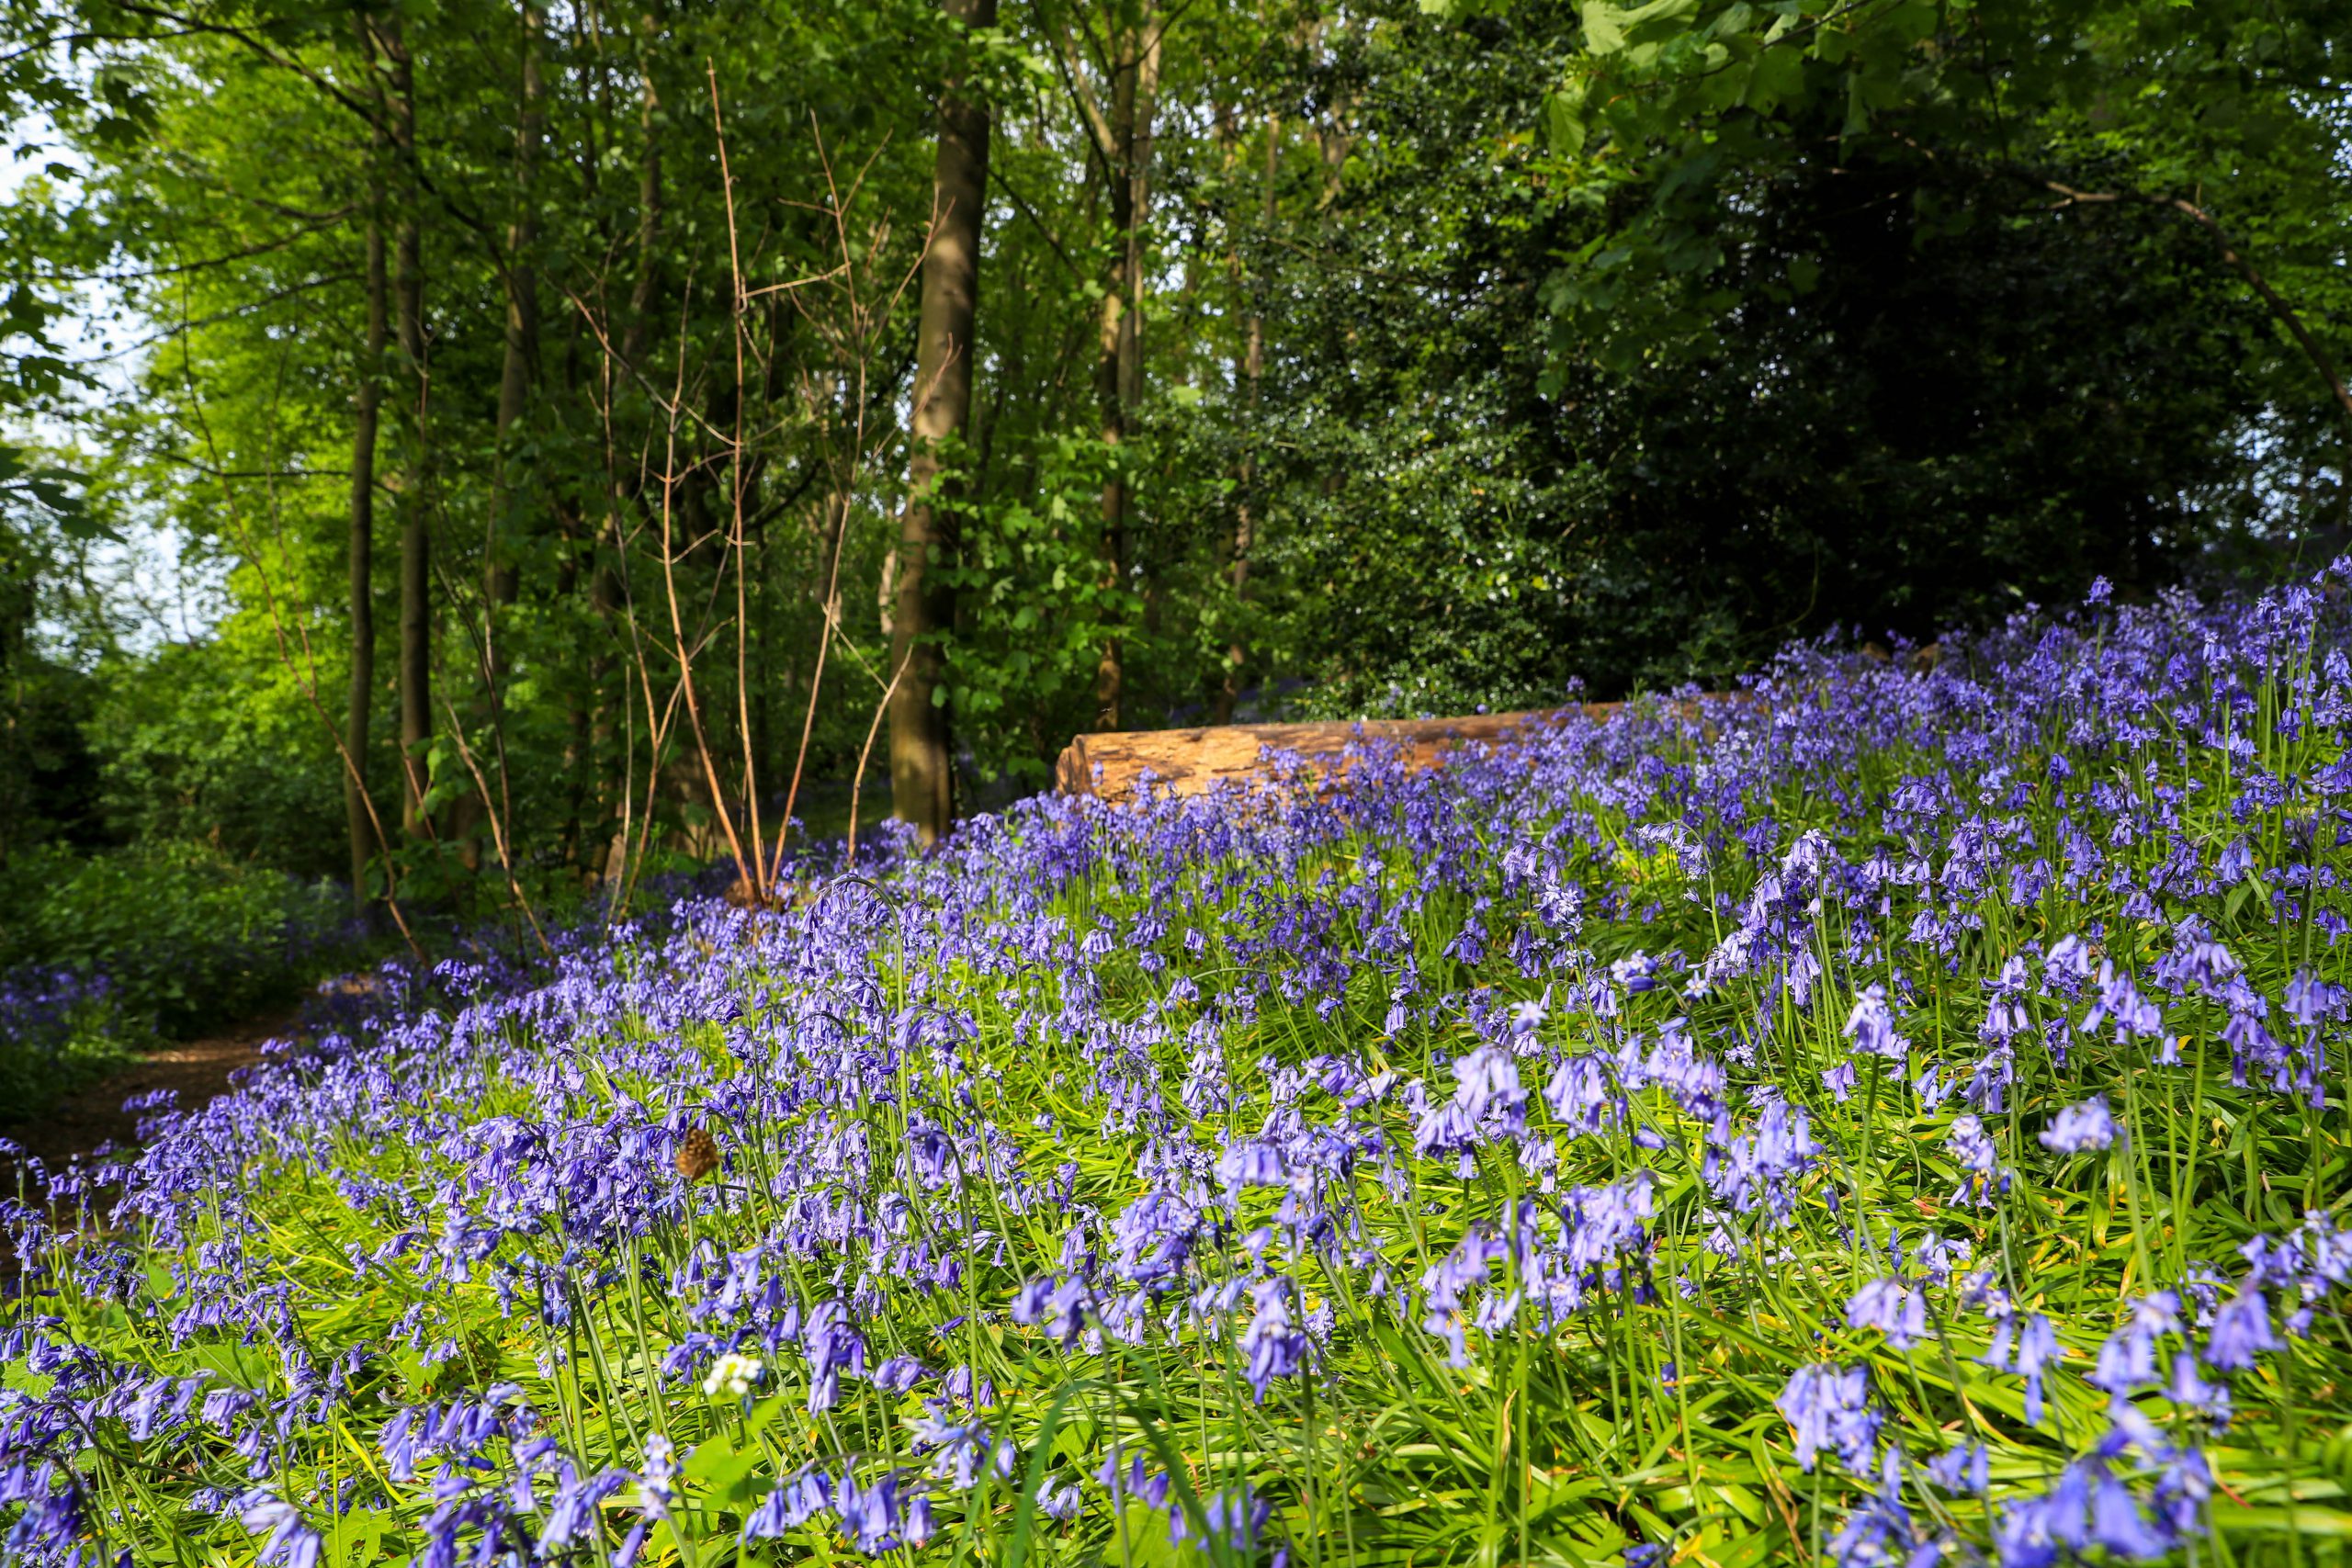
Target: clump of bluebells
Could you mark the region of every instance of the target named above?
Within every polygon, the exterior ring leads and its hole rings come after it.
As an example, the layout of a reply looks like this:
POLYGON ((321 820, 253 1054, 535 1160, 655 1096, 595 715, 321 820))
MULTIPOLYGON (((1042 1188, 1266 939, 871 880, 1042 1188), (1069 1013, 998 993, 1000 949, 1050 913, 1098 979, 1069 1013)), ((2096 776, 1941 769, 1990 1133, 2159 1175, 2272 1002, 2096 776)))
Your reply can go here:
POLYGON ((118 989, 108 976, 63 967, 26 964, 0 971, 0 1125, 31 1117, 58 1094, 129 1059, 130 1044, 143 1032, 127 1016, 118 989))
POLYGON ((1134 805, 1036 801, 855 870, 809 852, 779 914, 687 901, 665 928, 581 933, 537 974, 496 965, 396 976, 221 1101, 154 1115, 138 1153, 44 1173, 2 1219, 17 1288, 0 1312, 0 1527, 11 1562, 775 1563, 814 1555, 1058 1562, 2002 1562, 2302 1560, 2340 1528, 2352 1409, 2346 1182, 2346 844, 2352 829, 2352 566, 2253 600, 2084 608, 1949 642, 1931 669, 1797 647, 1739 693, 1571 718, 1430 773, 1370 750, 1336 782, 1134 805))

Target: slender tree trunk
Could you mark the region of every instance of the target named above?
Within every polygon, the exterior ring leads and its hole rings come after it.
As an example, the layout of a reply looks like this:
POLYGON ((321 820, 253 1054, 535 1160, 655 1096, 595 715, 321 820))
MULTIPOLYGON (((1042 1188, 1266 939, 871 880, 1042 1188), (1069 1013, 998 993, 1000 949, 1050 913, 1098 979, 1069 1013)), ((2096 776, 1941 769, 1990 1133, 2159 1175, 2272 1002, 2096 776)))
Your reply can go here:
MULTIPOLYGON (((1246 299, 1244 334, 1238 371, 1244 393, 1245 436, 1237 473, 1237 504, 1228 574, 1237 618, 1249 602, 1249 581, 1258 519, 1258 468, 1257 451, 1263 365, 1262 295, 1259 281, 1245 265, 1236 265, 1246 299)), ((1264 129, 1264 156, 1260 218, 1261 247, 1272 231, 1275 211, 1282 123, 1278 115, 1268 114, 1264 129)), ((1214 706, 1217 724, 1230 723, 1245 675, 1249 649, 1238 626, 1228 641, 1224 676, 1214 706)))
MULTIPOLYGON (((372 594, 375 464, 389 327, 387 261, 383 222, 385 137, 379 129, 370 153, 365 235, 365 328, 356 390, 348 513, 348 605, 350 637, 344 789, 355 914, 365 914, 368 907, 368 874, 377 845, 367 784, 375 673, 375 635, 372 594)), ((379 77, 376 77, 372 44, 364 23, 359 29, 362 50, 374 86, 374 100, 380 126, 385 107, 379 77)))
MULTIPOLYGON (((1144 389, 1140 306, 1144 279, 1144 231, 1148 211, 1150 166, 1162 47, 1162 26, 1155 0, 1145 0, 1137 24, 1121 32, 1107 118, 1110 145, 1104 171, 1117 249, 1101 310, 1097 384, 1104 443, 1114 448, 1125 444, 1144 389)), ((1130 487, 1125 471, 1114 470, 1105 483, 1102 501, 1106 583, 1115 592, 1125 587, 1130 570, 1130 487)), ((1120 638, 1107 637, 1098 663, 1096 682, 1097 728, 1118 729, 1128 672, 1120 638)))
MULTIPOLYGON (((540 67, 542 15, 538 6, 526 0, 522 11, 523 28, 512 213, 507 232, 504 271, 505 330, 496 433, 491 519, 484 551, 484 592, 492 607, 514 603, 520 585, 511 541, 502 546, 501 535, 512 531, 515 508, 517 427, 524 422, 537 377, 540 355, 540 320, 537 284, 537 194, 534 182, 543 133, 544 106, 540 67)), ((492 673, 501 670, 495 640, 491 643, 492 673)))
MULTIPOLYGON (((986 196, 989 110, 966 81, 949 80, 941 97, 934 169, 935 231, 922 261, 909 499, 903 510, 899 545, 890 664, 898 683, 890 697, 893 811, 930 843, 946 831, 954 818, 954 766, 948 709, 941 699, 942 661, 934 636, 955 625, 954 590, 935 570, 954 558, 956 487, 943 481, 941 444, 967 435, 970 423, 977 290, 986 196)), ((946 16, 968 30, 994 26, 998 0, 942 0, 946 16)))
MULTIPOLYGON (((651 50, 659 30, 658 18, 648 13, 639 19, 639 201, 634 270, 619 347, 626 366, 642 369, 653 335, 663 202, 662 163, 659 127, 660 96, 652 73, 651 50)), ((626 663, 616 656, 609 635, 590 672, 598 703, 592 725, 592 750, 600 761, 599 788, 603 819, 611 833, 601 870, 608 887, 622 887, 628 874, 629 820, 634 811, 629 750, 620 740, 612 695, 616 685, 622 712, 632 703, 626 663)), ((634 501, 636 479, 621 479, 614 484, 605 555, 591 577, 591 606, 602 626, 617 628, 629 610, 622 570, 627 542, 621 518, 634 501)))
POLYGON ((658 20, 650 14, 640 19, 641 36, 639 118, 639 163, 637 249, 627 319, 623 327, 622 352, 631 366, 643 369, 642 360, 651 339, 653 321, 652 305, 658 286, 658 245, 663 214, 662 163, 659 130, 660 98, 652 73, 650 50, 658 35, 658 20))
POLYGON ((429 378, 426 356, 421 219, 422 192, 417 165, 413 62, 396 17, 387 16, 377 24, 377 40, 389 63, 386 122, 400 171, 394 250, 393 298, 400 357, 413 395, 403 422, 406 453, 397 499, 400 525, 400 612, 397 669, 402 773, 403 828, 413 837, 429 832, 424 804, 429 746, 434 730, 430 694, 432 609, 431 590, 429 378))
MULTIPOLYGON (((576 871, 582 860, 584 815, 594 786, 595 768, 590 747, 594 688, 589 680, 594 645, 584 623, 574 616, 568 625, 564 647, 576 657, 563 671, 562 698, 566 738, 562 757, 565 810, 560 830, 560 861, 576 871), (583 647, 592 650, 585 661, 577 657, 583 647)), ((567 493, 554 506, 559 551, 552 602, 566 615, 583 594, 583 574, 593 574, 595 562, 591 524, 576 494, 567 493)), ((579 407, 585 393, 584 326, 575 314, 563 335, 562 388, 566 407, 579 407)))

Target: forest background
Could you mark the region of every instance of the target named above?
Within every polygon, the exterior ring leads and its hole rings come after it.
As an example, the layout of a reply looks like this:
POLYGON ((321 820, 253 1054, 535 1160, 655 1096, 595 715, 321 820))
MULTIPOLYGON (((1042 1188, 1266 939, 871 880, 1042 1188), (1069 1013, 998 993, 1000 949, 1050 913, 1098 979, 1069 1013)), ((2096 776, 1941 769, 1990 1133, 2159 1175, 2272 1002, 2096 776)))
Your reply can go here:
POLYGON ((523 930, 647 897, 647 879, 712 863, 767 897, 787 816, 825 835, 893 809, 918 839, 1039 785, 1072 732, 1241 718, 1451 713, 1729 680, 1792 636, 1923 639, 2110 581, 2128 598, 2333 550, 2346 525, 2352 8, 2328 0, 1649 0, 1649 4, 1272 0, 5 0, 0 106, 13 128, 0 223, 0 955, 19 1023, 107 996, 169 1033, 250 1005, 340 945, 489 919, 523 930))

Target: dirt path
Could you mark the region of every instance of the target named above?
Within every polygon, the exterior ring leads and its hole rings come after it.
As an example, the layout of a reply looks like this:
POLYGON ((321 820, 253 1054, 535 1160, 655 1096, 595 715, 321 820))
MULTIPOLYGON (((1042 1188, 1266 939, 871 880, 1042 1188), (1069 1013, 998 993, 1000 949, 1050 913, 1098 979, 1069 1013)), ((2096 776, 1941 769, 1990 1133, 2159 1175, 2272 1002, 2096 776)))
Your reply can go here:
POLYGON ((293 1032, 300 1014, 291 1009, 234 1025, 213 1036, 168 1045, 145 1055, 122 1072, 64 1099, 32 1123, 0 1123, 0 1134, 13 1139, 54 1169, 74 1155, 86 1155, 108 1141, 126 1145, 135 1140, 136 1118, 121 1111, 122 1102, 132 1095, 166 1088, 178 1091, 176 1109, 193 1111, 230 1089, 232 1073, 259 1061, 262 1042, 293 1032))

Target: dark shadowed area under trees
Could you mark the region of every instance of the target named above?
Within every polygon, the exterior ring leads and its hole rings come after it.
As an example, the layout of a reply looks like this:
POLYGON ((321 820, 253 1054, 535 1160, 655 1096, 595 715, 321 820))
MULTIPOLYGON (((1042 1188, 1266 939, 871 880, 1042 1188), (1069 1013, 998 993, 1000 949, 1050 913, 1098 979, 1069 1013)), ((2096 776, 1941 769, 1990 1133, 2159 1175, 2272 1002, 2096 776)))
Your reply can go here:
POLYGON ((130 946, 229 955, 127 984, 166 1033, 257 1002, 311 952, 488 919, 523 931, 717 863, 764 895, 785 835, 920 834, 1040 787, 1074 732, 1229 720, 1461 714, 1730 681, 1790 637, 1927 641, 2111 581, 2122 600, 2324 558, 2345 536, 2352 417, 2346 6, 2100 0, 1657 0, 1637 6, 1469 0, 839 0, 606 6, 599 0, 6 0, 0 97, 13 129, 0 224, 0 967, 86 976, 130 946))

